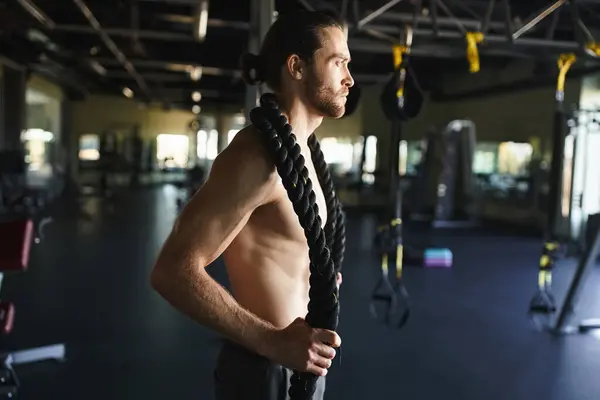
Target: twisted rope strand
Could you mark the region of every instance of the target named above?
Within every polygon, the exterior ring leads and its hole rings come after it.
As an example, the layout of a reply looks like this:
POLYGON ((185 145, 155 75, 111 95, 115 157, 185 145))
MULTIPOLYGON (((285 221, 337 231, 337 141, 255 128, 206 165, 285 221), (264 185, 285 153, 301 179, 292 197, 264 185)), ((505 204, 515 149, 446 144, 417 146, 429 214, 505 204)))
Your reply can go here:
POLYGON ((323 188, 325 198, 327 207, 328 221, 325 229, 328 247, 332 253, 336 272, 341 272, 341 268, 343 261, 343 257, 345 250, 345 223, 342 206, 337 197, 329 169, 321 149, 320 144, 314 133, 308 137, 309 147, 311 151, 311 158, 315 167, 320 186, 323 188))

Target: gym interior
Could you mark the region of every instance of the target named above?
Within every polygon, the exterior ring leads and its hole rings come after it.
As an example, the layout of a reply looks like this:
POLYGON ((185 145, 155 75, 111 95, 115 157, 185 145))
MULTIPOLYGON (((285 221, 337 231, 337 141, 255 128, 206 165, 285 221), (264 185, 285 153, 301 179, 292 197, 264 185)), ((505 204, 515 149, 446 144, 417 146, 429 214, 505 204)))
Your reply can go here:
MULTIPOLYGON (((2 0, 0 6, 0 310, 1 342, 0 395, 25 399, 213 399, 213 368, 222 339, 175 310, 153 290, 148 280, 154 261, 180 212, 205 180, 215 159, 245 125, 265 88, 244 85, 239 68, 240 53, 258 52, 262 38, 278 15, 304 9, 334 13, 346 21, 354 84, 342 119, 326 119, 316 132, 345 219, 345 243, 338 328, 343 346, 327 377, 326 399, 350 399, 577 400, 598 399, 600 362, 600 307, 598 262, 600 217, 600 132, 600 43, 600 3, 590 0, 500 0, 241 0, 2 0)), ((218 259, 207 269, 218 282, 229 287, 223 260, 218 259)))

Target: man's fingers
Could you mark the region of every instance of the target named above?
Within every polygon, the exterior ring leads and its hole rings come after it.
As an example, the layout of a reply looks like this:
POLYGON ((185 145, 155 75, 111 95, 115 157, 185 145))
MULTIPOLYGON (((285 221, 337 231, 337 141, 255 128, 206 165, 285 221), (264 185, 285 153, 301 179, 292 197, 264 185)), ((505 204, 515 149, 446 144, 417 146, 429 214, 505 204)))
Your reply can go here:
POLYGON ((332 331, 326 330, 317 330, 316 340, 320 342, 325 343, 333 347, 339 347, 341 344, 341 339, 338 334, 332 331))
POLYGON ((332 347, 322 343, 320 343, 316 345, 316 352, 319 356, 324 357, 328 359, 332 359, 336 356, 336 352, 332 347))
POLYGON ((308 372, 318 376, 326 376, 328 370, 325 368, 320 367, 315 365, 313 365, 306 371, 308 372))
POLYGON ((314 364, 318 367, 326 369, 330 368, 332 364, 332 362, 330 359, 318 356, 318 357, 315 358, 314 364))

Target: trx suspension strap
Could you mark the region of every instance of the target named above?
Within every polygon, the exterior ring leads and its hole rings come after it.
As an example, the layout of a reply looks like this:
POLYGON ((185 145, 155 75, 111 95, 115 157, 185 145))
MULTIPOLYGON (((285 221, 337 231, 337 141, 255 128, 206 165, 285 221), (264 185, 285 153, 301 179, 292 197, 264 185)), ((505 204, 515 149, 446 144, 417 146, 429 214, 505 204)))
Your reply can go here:
MULTIPOLYGON (((250 112, 250 120, 262 137, 264 143, 275 165, 305 234, 309 248, 310 270, 310 282, 308 313, 305 320, 311 327, 332 330, 337 330, 339 315, 339 292, 336 280, 336 271, 340 270, 345 246, 343 213, 336 197, 330 175, 318 142, 314 134, 308 140, 319 183, 323 188, 327 206, 328 221, 324 232, 310 177, 298 144, 286 117, 281 113, 274 94, 266 93, 260 97, 260 106, 250 112)), ((295 370, 291 380, 289 395, 292 400, 311 400, 314 394, 318 377, 310 373, 300 373, 295 370)))
POLYGON ((469 63, 469 73, 475 73, 479 72, 480 68, 480 61, 478 48, 478 44, 482 43, 484 39, 483 33, 479 32, 467 32, 465 36, 467 44, 467 59, 469 63))
POLYGON ((555 233, 557 214, 559 210, 561 196, 564 150, 564 144, 568 129, 567 120, 567 115, 564 109, 564 90, 566 74, 576 59, 575 54, 564 54, 559 57, 558 66, 559 71, 556 92, 556 106, 554 115, 553 142, 550 174, 548 179, 550 188, 548 196, 547 219, 544 236, 544 242, 540 259, 538 278, 538 288, 530 303, 529 312, 535 323, 541 328, 549 328, 549 318, 556 312, 556 303, 551 291, 552 279, 552 272, 559 244, 555 233))
POLYGON ((407 46, 403 45, 394 45, 393 48, 394 70, 398 71, 397 80, 397 89, 396 91, 397 105, 399 108, 403 108, 405 99, 404 96, 404 88, 406 77, 406 70, 408 59, 408 57, 404 58, 403 55, 408 53, 409 50, 407 46))
POLYGON ((408 26, 405 40, 407 44, 394 46, 393 50, 394 68, 397 78, 396 85, 396 104, 404 118, 392 118, 391 156, 390 185, 390 200, 389 223, 379 229, 376 240, 381 259, 381 271, 382 275, 372 293, 371 298, 370 310, 373 316, 390 327, 401 328, 406 324, 410 316, 409 296, 402 279, 403 263, 402 216, 402 194, 400 185, 399 166, 399 151, 401 140, 401 119, 408 119, 407 115, 402 112, 406 106, 405 85, 408 72, 408 58, 412 41, 412 29, 408 26), (390 259, 395 268, 394 283, 391 283, 389 273, 390 259))
POLYGON ((599 44, 596 42, 589 42, 585 47, 586 51, 590 53, 594 56, 596 57, 600 57, 600 44, 599 44))
POLYGON ((410 68, 408 60, 410 54, 413 35, 413 29, 409 25, 406 29, 406 36, 404 44, 394 46, 393 51, 394 71, 389 80, 384 87, 380 97, 380 101, 383 112, 390 121, 405 121, 417 116, 421 110, 423 102, 423 93, 417 81, 414 73, 410 68))

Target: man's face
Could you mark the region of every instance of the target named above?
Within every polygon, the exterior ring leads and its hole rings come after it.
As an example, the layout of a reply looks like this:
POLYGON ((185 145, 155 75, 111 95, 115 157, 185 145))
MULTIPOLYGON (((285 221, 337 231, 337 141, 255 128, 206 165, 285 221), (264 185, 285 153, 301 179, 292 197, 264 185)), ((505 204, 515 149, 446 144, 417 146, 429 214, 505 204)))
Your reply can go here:
POLYGON ((350 56, 345 32, 338 28, 332 27, 322 29, 322 47, 315 52, 312 63, 308 67, 306 75, 303 80, 305 94, 311 107, 324 117, 339 118, 343 116, 345 111, 346 97, 354 83, 348 68, 350 56))

